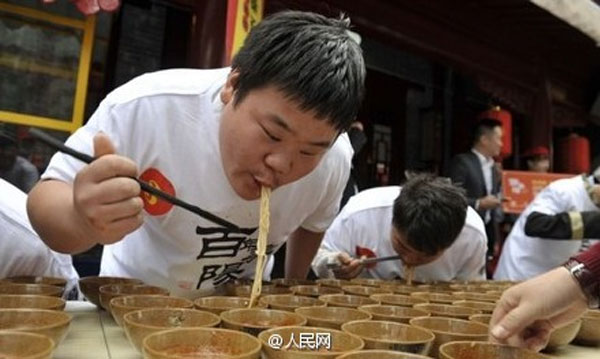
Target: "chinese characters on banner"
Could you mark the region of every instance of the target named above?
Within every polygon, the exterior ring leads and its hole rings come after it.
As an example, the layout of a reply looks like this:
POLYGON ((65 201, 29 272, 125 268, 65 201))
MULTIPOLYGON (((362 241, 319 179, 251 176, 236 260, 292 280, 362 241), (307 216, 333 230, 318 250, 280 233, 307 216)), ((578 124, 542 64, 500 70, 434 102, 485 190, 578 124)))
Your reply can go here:
POLYGON ((227 9, 226 45, 226 58, 229 62, 240 48, 249 32, 256 24, 262 20, 264 9, 264 0, 228 0, 227 9))
POLYGON ((543 173, 520 171, 512 171, 504 170, 502 173, 502 187, 503 209, 505 213, 512 213, 517 214, 521 213, 540 191, 553 181, 574 176, 573 174, 543 173))

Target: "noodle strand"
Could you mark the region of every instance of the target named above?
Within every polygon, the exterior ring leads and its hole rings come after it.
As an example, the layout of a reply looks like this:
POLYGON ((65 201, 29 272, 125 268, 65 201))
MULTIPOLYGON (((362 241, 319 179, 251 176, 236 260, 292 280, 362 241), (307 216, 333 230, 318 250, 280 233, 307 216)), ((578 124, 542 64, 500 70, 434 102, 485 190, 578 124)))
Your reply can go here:
POLYGON ((271 191, 270 187, 261 187, 260 217, 259 224, 259 229, 256 252, 257 258, 254 281, 252 287, 249 304, 249 308, 255 306, 262 290, 262 278, 264 270, 266 258, 267 239, 270 225, 270 211, 269 207, 271 191))

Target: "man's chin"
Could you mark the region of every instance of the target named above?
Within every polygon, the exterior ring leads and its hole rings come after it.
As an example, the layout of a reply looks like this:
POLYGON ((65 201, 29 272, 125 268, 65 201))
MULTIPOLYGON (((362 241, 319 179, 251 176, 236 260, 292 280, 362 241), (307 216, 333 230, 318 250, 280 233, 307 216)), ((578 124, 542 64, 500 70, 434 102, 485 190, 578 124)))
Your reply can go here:
POLYGON ((249 187, 251 186, 245 186, 241 185, 239 186, 232 186, 237 195, 243 199, 247 201, 251 201, 259 199, 261 194, 260 187, 257 188, 259 189, 251 188, 249 187))
POLYGON ((238 196, 247 201, 251 201, 256 200, 260 198, 260 191, 257 193, 253 193, 250 191, 237 191, 238 190, 235 191, 238 196))

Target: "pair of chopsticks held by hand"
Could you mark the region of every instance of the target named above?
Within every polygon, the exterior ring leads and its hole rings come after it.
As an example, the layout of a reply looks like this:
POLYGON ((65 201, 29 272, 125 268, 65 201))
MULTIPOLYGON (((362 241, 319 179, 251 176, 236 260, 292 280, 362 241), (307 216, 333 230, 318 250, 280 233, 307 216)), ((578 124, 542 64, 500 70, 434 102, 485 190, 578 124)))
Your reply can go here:
MULTIPOLYGON (((232 223, 198 207, 188 203, 156 188, 145 182, 135 177, 130 177, 140 185, 142 191, 146 192, 184 209, 196 214, 205 219, 229 229, 238 231, 239 227, 232 223)), ((41 141, 60 152, 67 154, 88 164, 92 163, 96 158, 93 157, 69 147, 65 145, 60 141, 44 132, 35 128, 31 128, 28 133, 33 137, 41 141)))

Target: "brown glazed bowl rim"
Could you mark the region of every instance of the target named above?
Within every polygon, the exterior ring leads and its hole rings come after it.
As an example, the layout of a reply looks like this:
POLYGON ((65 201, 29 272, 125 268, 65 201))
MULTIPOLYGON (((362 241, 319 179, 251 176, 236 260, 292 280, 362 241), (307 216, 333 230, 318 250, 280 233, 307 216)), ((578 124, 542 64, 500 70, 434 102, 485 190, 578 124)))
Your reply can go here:
POLYGON ((395 322, 378 320, 356 320, 345 323, 341 326, 342 331, 349 332, 343 328, 356 324, 365 323, 370 324, 374 323, 376 324, 383 323, 388 324, 394 326, 399 326, 416 330, 424 333, 428 335, 428 339, 410 341, 406 340, 401 341, 381 339, 373 336, 361 335, 356 334, 351 332, 349 333, 369 340, 373 340, 378 342, 391 344, 396 343, 400 343, 403 345, 409 345, 427 343, 432 342, 435 338, 434 333, 430 330, 426 328, 414 326, 407 324, 395 322))
POLYGON ((460 340, 458 341, 453 341, 442 344, 439 348, 440 358, 443 351, 446 356, 450 357, 450 355, 446 354, 445 350, 448 346, 459 345, 467 345, 474 346, 479 345, 499 347, 512 348, 512 350, 523 351, 536 355, 538 359, 552 359, 556 358, 556 357, 536 352, 526 349, 512 346, 505 344, 499 344, 490 342, 482 341, 478 341, 460 340))
POLYGON ((143 327, 149 329, 161 329, 166 330, 175 329, 175 328, 153 325, 138 322, 131 318, 143 313, 148 312, 164 310, 174 310, 190 312, 199 313, 213 317, 214 324, 212 323, 203 326, 181 327, 182 328, 193 328, 214 327, 220 324, 221 320, 220 316, 210 312, 204 310, 200 310, 191 308, 175 308, 171 307, 167 308, 147 308, 136 310, 126 313, 123 317, 123 322, 134 326, 143 327))
POLYGON ((414 326, 427 329, 431 331, 435 334, 436 333, 440 333, 453 335, 457 335, 478 336, 487 335, 487 331, 489 331, 489 326, 483 323, 473 321, 450 317, 432 316, 427 317, 416 317, 409 320, 409 324, 414 326), (486 330, 486 334, 478 334, 462 333, 458 333, 451 331, 433 329, 429 328, 416 324, 411 323, 411 322, 419 319, 440 320, 446 320, 457 321, 465 323, 472 324, 476 326, 483 326, 486 330))
POLYGON ((7 358, 24 359, 29 359, 43 357, 52 357, 52 353, 56 347, 56 343, 49 337, 43 334, 33 333, 25 331, 8 330, 0 331, 0 335, 5 335, 19 337, 25 337, 34 338, 37 340, 41 340, 50 345, 42 351, 31 355, 25 356, 20 355, 16 357, 11 356, 7 358))
POLYGON ((59 318, 59 320, 50 324, 42 325, 37 325, 30 327, 22 329, 14 329, 8 328, 4 329, 0 329, 0 331, 17 331, 40 330, 45 330, 63 326, 71 323, 73 316, 63 311, 52 310, 44 309, 22 308, 8 308, 6 309, 0 308, 0 313, 12 312, 31 313, 46 313, 54 316, 59 318))
MULTIPOLYGON (((178 328, 160 331, 150 334, 143 339, 142 346, 144 354, 147 350, 150 354, 158 356, 165 357, 167 356, 161 352, 150 347, 147 344, 150 338, 172 333, 173 332, 190 332, 195 331, 202 332, 217 332, 226 333, 232 335, 237 335, 251 339, 257 346, 251 350, 245 353, 237 355, 228 356, 228 359, 237 359, 255 355, 260 353, 262 349, 262 342, 252 335, 242 332, 229 329, 206 327, 194 327, 192 328, 178 328)), ((187 357, 184 353, 180 356, 173 356, 173 358, 181 358, 183 359, 187 357)))
MULTIPOLYGON (((306 317, 297 313, 283 310, 263 308, 257 307, 251 308, 240 308, 232 309, 222 312, 220 316, 222 322, 231 324, 239 326, 244 328, 263 329, 268 329, 273 328, 273 326, 267 325, 256 325, 229 318, 228 317, 235 314, 239 312, 250 311, 263 311, 274 312, 288 316, 298 317, 298 319, 302 319, 298 324, 292 326, 302 326, 306 325, 307 321, 306 317)), ((282 326, 275 326, 278 327, 284 327, 282 326)))

